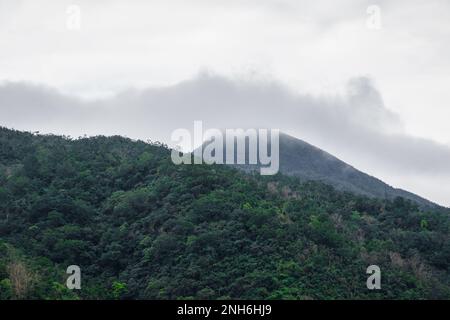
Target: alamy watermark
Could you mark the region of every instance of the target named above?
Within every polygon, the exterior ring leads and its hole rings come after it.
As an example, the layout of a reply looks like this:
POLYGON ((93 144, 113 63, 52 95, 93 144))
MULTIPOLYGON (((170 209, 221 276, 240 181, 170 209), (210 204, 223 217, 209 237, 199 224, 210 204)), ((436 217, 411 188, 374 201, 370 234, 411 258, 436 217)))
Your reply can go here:
POLYGON ((66 27, 68 30, 75 31, 79 31, 81 28, 81 10, 80 6, 73 4, 74 5, 69 5, 66 10, 67 17, 66 22, 66 27))
POLYGON ((80 290, 81 288, 81 270, 79 266, 77 265, 71 265, 67 268, 66 273, 70 275, 69 276, 66 281, 66 284, 67 288, 71 290, 75 289, 80 290))
POLYGON ((369 290, 372 290, 377 289, 377 290, 381 289, 381 270, 379 266, 375 265, 370 265, 366 270, 367 275, 368 274, 372 274, 367 278, 366 285, 369 290))
POLYGON ((382 28, 381 9, 378 5, 371 5, 367 7, 366 12, 368 16, 366 22, 366 26, 368 29, 375 30, 379 30, 382 28))
POLYGON ((213 128, 203 131, 203 125, 202 121, 194 121, 194 127, 193 134, 188 129, 182 128, 174 130, 171 136, 172 142, 176 143, 176 147, 172 151, 171 157, 174 164, 231 164, 241 164, 258 165, 260 170, 260 175, 274 175, 278 173, 279 169, 279 129, 229 129, 221 130, 213 128), (182 149, 189 150, 193 150, 193 152, 182 152, 182 149))

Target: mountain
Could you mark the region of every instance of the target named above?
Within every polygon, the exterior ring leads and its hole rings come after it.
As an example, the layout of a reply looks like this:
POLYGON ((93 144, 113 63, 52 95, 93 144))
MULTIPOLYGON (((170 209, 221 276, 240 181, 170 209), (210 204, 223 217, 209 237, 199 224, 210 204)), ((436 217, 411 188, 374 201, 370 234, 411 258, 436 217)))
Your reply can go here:
POLYGON ((388 200, 341 192, 322 182, 302 182, 298 178, 284 175, 265 176, 250 174, 225 165, 175 165, 171 159, 171 150, 158 143, 151 144, 116 136, 73 139, 50 135, 40 135, 0 128, 0 299, 450 299, 450 210, 421 207, 403 198, 388 200), (381 290, 369 290, 366 285, 368 277, 367 268, 375 264, 381 269, 381 290), (69 290, 66 285, 68 266, 78 266, 81 273, 81 290, 69 290))
MULTIPOLYGON (((280 132, 279 143, 279 151, 280 164, 279 171, 283 174, 297 177, 304 181, 315 180, 331 185, 338 190, 376 198, 393 200, 397 197, 402 197, 406 199, 411 200, 423 206, 427 206, 436 207, 437 205, 413 193, 400 189, 395 188, 374 177, 360 171, 330 154, 304 141, 280 132)), ((254 171, 260 169, 260 165, 236 165, 234 166, 246 171, 254 171)), ((237 148, 235 148, 235 159, 237 156, 237 148)), ((245 157, 248 159, 248 149, 245 157)), ((207 145, 206 142, 203 147, 207 145)))
POLYGON ((372 197, 392 199, 400 197, 414 201, 422 205, 427 205, 436 206, 435 204, 419 196, 407 191, 390 186, 378 179, 362 172, 328 153, 301 140, 285 134, 280 134, 280 171, 285 174, 297 176, 306 180, 318 180, 331 185, 338 189, 372 197))

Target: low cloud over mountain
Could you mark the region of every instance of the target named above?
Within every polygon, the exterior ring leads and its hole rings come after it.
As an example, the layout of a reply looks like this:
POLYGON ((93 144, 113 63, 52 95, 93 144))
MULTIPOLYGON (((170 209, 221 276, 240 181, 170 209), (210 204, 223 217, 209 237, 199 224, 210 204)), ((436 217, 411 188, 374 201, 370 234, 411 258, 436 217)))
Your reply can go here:
POLYGON ((409 135, 403 130, 401 119, 385 107, 382 96, 370 79, 363 77, 350 80, 346 94, 335 96, 318 96, 292 92, 281 83, 265 81, 233 80, 210 74, 203 74, 195 78, 172 86, 140 90, 131 89, 110 98, 92 101, 65 95, 51 88, 25 83, 4 83, 0 88, 0 125, 22 130, 39 131, 43 133, 56 133, 74 136, 103 134, 107 135, 118 134, 134 138, 158 140, 170 144, 170 133, 177 128, 192 129, 194 120, 202 120, 205 128, 267 127, 276 128, 309 142, 337 156, 361 170, 378 177, 395 186, 412 191, 439 203, 450 207, 450 147, 430 140, 409 135))

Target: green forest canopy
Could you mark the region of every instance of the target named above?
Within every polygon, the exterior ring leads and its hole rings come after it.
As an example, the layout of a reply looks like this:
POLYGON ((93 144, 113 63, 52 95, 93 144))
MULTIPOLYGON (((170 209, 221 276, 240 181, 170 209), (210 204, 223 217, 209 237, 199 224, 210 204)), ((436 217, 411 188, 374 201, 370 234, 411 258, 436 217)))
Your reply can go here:
POLYGON ((123 137, 98 137, 74 139, 50 135, 39 135, 0 128, 0 299, 318 299, 450 299, 450 215, 447 209, 421 209, 411 202, 399 197, 392 201, 364 197, 337 191, 327 185, 317 182, 302 182, 296 178, 280 175, 263 177, 244 173, 229 167, 217 165, 173 165, 170 159, 170 150, 164 145, 131 140, 123 137), (373 264, 380 266, 382 274, 382 290, 368 290, 366 286, 366 268, 373 264), (79 265, 82 273, 81 290, 70 290, 65 286, 68 265, 79 265))

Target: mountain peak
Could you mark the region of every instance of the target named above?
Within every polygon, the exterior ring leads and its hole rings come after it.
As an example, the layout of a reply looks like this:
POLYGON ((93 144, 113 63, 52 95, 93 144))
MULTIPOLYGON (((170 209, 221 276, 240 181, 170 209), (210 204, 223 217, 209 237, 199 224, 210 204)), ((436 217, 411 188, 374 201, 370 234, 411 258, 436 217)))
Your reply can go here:
MULTIPOLYGON (((427 206, 436 207, 437 205, 430 201, 410 192, 392 187, 384 182, 357 169, 327 152, 305 141, 289 135, 285 133, 280 133, 279 138, 279 148, 280 156, 279 171, 283 174, 297 177, 302 180, 307 181, 311 180, 318 181, 331 185, 337 190, 350 192, 355 194, 378 198, 391 200, 397 197, 401 197, 415 202, 422 206, 427 206)), ((246 164, 232 165, 238 168, 247 171, 259 170, 261 165, 246 164)), ((237 158, 237 148, 234 148, 235 158, 237 158)), ((248 150, 246 147, 246 155, 245 159, 248 159, 248 150)), ((206 146, 209 142, 205 142, 202 147, 206 146)))

